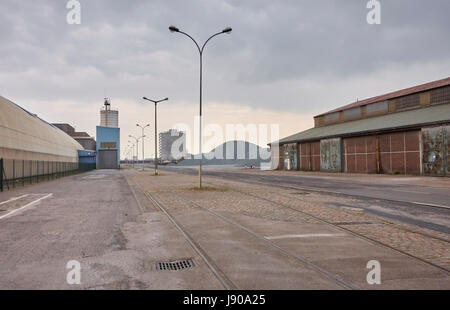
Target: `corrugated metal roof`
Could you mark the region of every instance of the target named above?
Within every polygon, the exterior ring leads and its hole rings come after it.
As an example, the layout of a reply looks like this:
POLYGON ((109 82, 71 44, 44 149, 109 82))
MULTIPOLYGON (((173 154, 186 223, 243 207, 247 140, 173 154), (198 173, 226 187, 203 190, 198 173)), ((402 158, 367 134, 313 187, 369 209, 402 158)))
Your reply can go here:
POLYGON ((397 91, 382 95, 363 100, 355 102, 339 108, 320 114, 314 117, 319 117, 324 115, 353 108, 358 107, 369 104, 392 99, 399 97, 404 96, 411 94, 425 91, 441 87, 450 85, 450 77, 447 78, 416 86, 397 91))
POLYGON ((42 156, 43 160, 53 161, 55 157, 65 158, 66 160, 74 162, 77 160, 77 149, 84 149, 79 143, 67 135, 61 130, 33 114, 11 101, 1 96, 0 97, 0 157, 11 158, 11 153, 6 154, 5 149, 22 151, 13 159, 26 159, 35 158, 32 156, 42 156))
POLYGON ((289 136, 278 141, 281 144, 296 142, 308 141, 341 136, 353 135, 385 131, 418 127, 422 125, 444 123, 450 123, 450 104, 439 105, 402 112, 389 114, 382 116, 359 120, 321 127, 317 127, 289 136))

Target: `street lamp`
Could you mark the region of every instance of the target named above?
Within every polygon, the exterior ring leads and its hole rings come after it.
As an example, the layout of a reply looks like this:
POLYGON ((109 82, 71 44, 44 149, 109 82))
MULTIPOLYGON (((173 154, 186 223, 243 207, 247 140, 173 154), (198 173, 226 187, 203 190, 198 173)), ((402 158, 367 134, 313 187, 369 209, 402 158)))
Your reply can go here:
POLYGON ((131 151, 131 161, 133 168, 134 166, 134 143, 132 141, 128 140, 129 154, 131 151))
POLYGON ((136 143, 136 162, 137 164, 138 150, 138 144, 139 138, 137 138, 131 135, 129 135, 129 137, 135 139, 136 143))
POLYGON ((142 165, 143 163, 142 170, 144 170, 145 159, 144 150, 144 137, 145 137, 144 133, 144 129, 150 126, 150 124, 147 124, 147 125, 143 127, 138 124, 136 124, 136 126, 142 129, 142 154, 143 160, 142 165))
POLYGON ((212 38, 221 34, 228 34, 232 32, 232 28, 228 27, 224 29, 220 32, 216 33, 209 37, 201 47, 199 45, 192 36, 182 31, 178 28, 172 25, 168 28, 172 32, 180 33, 190 38, 195 44, 199 52, 200 56, 200 101, 199 99, 200 104, 200 108, 199 117, 200 115, 199 124, 199 151, 200 157, 199 166, 198 185, 200 190, 202 187, 202 178, 201 174, 202 164, 202 156, 203 158, 202 149, 202 70, 203 66, 202 61, 203 52, 206 45, 212 38))
POLYGON ((157 135, 157 104, 161 102, 169 100, 169 98, 167 98, 160 100, 153 100, 146 97, 143 97, 143 100, 146 100, 154 103, 155 105, 155 157, 154 161, 155 169, 155 175, 158 175, 158 171, 157 154, 157 140, 158 142, 157 135))

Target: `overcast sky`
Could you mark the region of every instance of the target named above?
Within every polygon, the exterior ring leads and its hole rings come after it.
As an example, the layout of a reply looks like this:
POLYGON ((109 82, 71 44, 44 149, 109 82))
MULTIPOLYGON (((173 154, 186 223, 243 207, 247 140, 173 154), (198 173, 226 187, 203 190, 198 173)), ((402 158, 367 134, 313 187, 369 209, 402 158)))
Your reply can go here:
MULTIPOLYGON (((119 108, 122 146, 126 146, 128 133, 137 135, 136 122, 153 124, 153 106, 143 103, 141 96, 156 98, 170 97, 170 101, 159 107, 159 129, 166 130, 178 123, 193 124, 193 118, 198 112, 198 53, 189 38, 168 31, 168 26, 174 24, 202 42, 210 35, 230 25, 233 29, 232 34, 218 36, 209 43, 204 55, 204 122, 223 125, 227 123, 279 123, 281 137, 312 127, 312 116, 354 101, 450 76, 450 17, 450 0, 381 0, 381 25, 368 25, 366 0, 278 0, 162 0, 81 0, 81 25, 69 25, 66 20, 66 0, 38 0, 32 1, 0 0, 0 94, 50 122, 68 122, 94 136, 104 95, 111 98, 113 108, 119 108)), ((153 134, 147 141, 146 156, 153 156, 153 134)))

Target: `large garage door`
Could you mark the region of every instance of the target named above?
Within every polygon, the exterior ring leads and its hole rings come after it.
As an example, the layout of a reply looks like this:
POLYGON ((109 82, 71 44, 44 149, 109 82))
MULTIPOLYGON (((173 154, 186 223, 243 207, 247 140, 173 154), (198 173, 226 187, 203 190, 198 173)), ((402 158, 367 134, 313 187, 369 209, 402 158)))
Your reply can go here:
POLYGON ((303 143, 299 144, 299 170, 305 170, 320 171, 320 142, 314 142, 310 143, 303 143))
POLYGON ((344 139, 344 168, 345 172, 352 173, 377 173, 377 146, 376 148, 377 140, 377 136, 364 136, 362 137, 358 137, 348 138, 344 139))
POLYGON ((443 127, 424 128, 422 129, 423 151, 423 172, 425 175, 446 176, 450 176, 450 126, 441 126, 443 127))
POLYGON ((287 144, 283 145, 284 149, 284 169, 289 170, 297 170, 298 168, 298 150, 296 142, 291 144, 287 144))
POLYGON ((98 169, 118 169, 117 156, 117 150, 99 150, 98 156, 99 156, 98 162, 99 164, 98 169))
POLYGON ((407 132, 399 132, 379 135, 377 136, 368 136, 349 138, 344 139, 344 147, 345 171, 352 173, 375 173, 378 171, 381 173, 420 174, 420 131, 409 131, 407 132))
POLYGON ((341 147, 342 149, 342 142, 341 138, 335 138, 333 139, 325 139, 320 141, 321 170, 326 171, 331 171, 340 172, 342 169, 342 155, 341 157, 342 152, 341 147))
POLYGON ((386 173, 416 174, 420 174, 420 131, 411 131, 407 132, 401 132, 379 135, 380 161, 380 168, 381 172, 386 173))

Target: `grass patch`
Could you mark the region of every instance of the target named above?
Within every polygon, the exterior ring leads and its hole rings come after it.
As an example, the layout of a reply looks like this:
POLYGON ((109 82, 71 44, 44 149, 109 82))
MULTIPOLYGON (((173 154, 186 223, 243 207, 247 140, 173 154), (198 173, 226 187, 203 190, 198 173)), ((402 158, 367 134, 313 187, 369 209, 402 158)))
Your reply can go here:
POLYGON ((222 187, 206 186, 202 186, 201 190, 200 188, 199 190, 198 186, 194 186, 196 187, 190 187, 189 190, 201 192, 225 192, 229 190, 230 189, 226 187, 222 187))
POLYGON ((150 175, 150 176, 157 177, 162 176, 166 176, 166 174, 162 173, 155 174, 153 171, 150 175))

